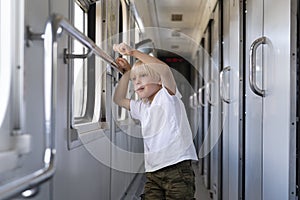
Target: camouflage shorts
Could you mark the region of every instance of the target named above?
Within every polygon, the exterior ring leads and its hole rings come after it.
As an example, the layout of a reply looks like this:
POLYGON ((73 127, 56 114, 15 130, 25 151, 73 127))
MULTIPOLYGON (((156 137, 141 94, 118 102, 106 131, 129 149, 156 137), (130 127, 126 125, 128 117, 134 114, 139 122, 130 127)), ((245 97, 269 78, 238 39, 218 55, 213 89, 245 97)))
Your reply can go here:
POLYGON ((158 170, 158 171, 146 173, 147 180, 145 186, 144 190, 144 194, 141 196, 143 200, 174 200, 178 199, 183 200, 189 200, 194 199, 195 187, 195 177, 193 169, 191 165, 191 161, 184 161, 177 164, 158 170))

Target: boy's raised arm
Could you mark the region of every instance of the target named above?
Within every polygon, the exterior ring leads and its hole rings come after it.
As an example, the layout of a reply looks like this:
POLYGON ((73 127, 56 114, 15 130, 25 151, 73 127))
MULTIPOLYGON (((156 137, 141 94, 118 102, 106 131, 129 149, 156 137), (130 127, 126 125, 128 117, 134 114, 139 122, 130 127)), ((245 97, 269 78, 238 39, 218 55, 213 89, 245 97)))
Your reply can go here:
POLYGON ((172 93, 175 94, 176 90, 176 83, 170 68, 167 64, 154 57, 139 51, 135 49, 133 49, 126 44, 122 43, 118 45, 114 45, 114 50, 119 52, 120 54, 125 55, 133 56, 141 61, 146 64, 155 71, 160 74, 162 81, 163 85, 172 93))
POLYGON ((128 62, 125 59, 121 58, 117 58, 117 60, 116 61, 119 66, 121 71, 125 71, 125 72, 121 78, 117 86, 114 94, 113 101, 118 105, 127 109, 128 110, 130 110, 130 99, 126 98, 127 91, 130 78, 130 66, 128 62))

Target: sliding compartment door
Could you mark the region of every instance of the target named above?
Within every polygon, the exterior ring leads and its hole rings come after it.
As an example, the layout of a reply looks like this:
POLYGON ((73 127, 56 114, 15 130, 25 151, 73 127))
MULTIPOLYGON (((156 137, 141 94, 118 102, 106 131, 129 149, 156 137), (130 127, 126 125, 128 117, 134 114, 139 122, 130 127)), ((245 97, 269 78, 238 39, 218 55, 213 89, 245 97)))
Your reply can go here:
POLYGON ((251 200, 276 199, 280 200, 289 198, 294 192, 289 193, 289 188, 295 188, 290 183, 289 173, 290 153, 290 139, 293 127, 293 119, 290 114, 295 108, 291 103, 293 85, 291 85, 292 65, 292 57, 293 53, 291 47, 292 42, 291 37, 291 1, 267 0, 255 0, 246 2, 246 14, 246 74, 245 103, 246 108, 245 119, 245 191, 245 200, 251 200))

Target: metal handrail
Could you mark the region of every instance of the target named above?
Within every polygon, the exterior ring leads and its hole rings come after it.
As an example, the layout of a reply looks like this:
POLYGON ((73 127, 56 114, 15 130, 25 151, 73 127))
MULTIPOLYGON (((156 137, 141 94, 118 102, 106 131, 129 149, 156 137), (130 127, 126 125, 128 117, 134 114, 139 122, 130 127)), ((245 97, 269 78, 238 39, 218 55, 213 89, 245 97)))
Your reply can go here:
POLYGON ((120 73, 122 73, 118 68, 118 66, 112 57, 110 56, 94 43, 90 38, 86 36, 77 29, 66 19, 62 16, 55 14, 54 14, 50 17, 50 21, 52 21, 53 31, 53 36, 56 35, 53 39, 53 43, 57 43, 57 39, 58 33, 56 32, 60 31, 60 27, 61 28, 65 31, 72 37, 80 42, 92 51, 92 53, 96 54, 97 55, 105 61, 109 63, 112 67, 120 73))
POLYGON ((44 157, 44 167, 30 174, 6 184, 0 187, 0 199, 6 199, 18 194, 25 190, 33 188, 46 181, 54 175, 56 163, 55 154, 56 154, 55 143, 55 117, 57 106, 57 72, 58 68, 57 59, 57 47, 58 49, 57 40, 62 27, 69 35, 78 40, 91 50, 94 53, 107 62, 120 73, 114 60, 101 49, 89 38, 83 34, 72 25, 63 17, 59 15, 53 14, 48 20, 45 27, 44 38, 44 123, 45 144, 44 157))

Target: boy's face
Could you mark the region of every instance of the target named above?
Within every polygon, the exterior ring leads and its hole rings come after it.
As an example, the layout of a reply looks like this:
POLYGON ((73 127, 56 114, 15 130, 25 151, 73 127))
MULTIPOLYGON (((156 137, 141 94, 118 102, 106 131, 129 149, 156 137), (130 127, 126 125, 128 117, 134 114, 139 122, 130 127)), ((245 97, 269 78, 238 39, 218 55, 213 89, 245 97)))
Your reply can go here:
POLYGON ((149 98, 147 99, 151 102, 153 99, 155 95, 161 88, 161 84, 147 73, 140 73, 132 76, 132 80, 134 85, 134 89, 140 98, 149 98))

